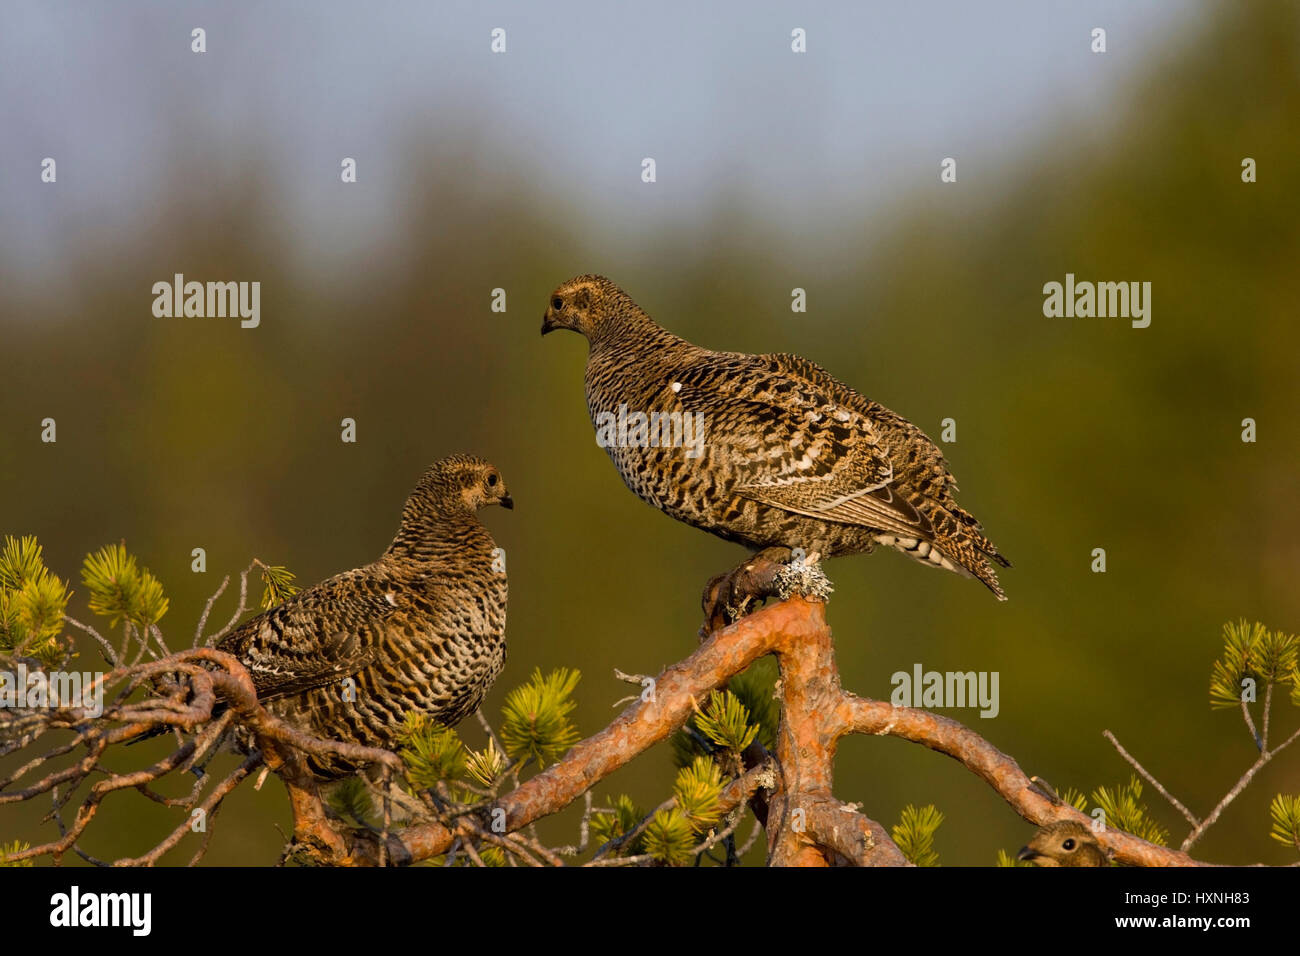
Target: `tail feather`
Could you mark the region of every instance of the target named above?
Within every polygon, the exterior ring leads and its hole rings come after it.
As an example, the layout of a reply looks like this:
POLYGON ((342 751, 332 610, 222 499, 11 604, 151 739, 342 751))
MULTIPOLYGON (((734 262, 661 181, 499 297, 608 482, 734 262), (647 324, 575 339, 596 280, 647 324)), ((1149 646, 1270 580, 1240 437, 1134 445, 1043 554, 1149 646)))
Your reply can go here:
MULTIPOLYGON (((982 582, 996 596, 999 601, 1007 600, 1005 593, 1001 587, 996 574, 989 562, 982 555, 974 567, 969 568, 976 578, 982 582)), ((1003 562, 1003 567, 1010 567, 1008 563, 1003 562)))
MULTIPOLYGON (((1010 561, 1001 555, 987 538, 981 535, 977 538, 964 538, 955 542, 956 560, 977 579, 983 583, 1001 602, 1007 599, 990 560, 1005 568, 1011 567, 1010 561)), ((945 542, 941 547, 947 547, 949 543, 945 542)))
MULTIPOLYGON (((173 725, 163 724, 144 731, 124 741, 126 746, 134 745, 170 732, 173 725)), ((212 719, 219 717, 227 710, 229 705, 224 701, 218 701, 214 706, 212 712, 212 719)))
POLYGON ((1010 562, 1000 554, 986 538, 963 534, 943 539, 930 540, 889 534, 876 536, 877 543, 896 548, 926 566, 939 567, 980 581, 1002 602, 1006 597, 991 563, 990 558, 1003 567, 1011 567, 1010 562))

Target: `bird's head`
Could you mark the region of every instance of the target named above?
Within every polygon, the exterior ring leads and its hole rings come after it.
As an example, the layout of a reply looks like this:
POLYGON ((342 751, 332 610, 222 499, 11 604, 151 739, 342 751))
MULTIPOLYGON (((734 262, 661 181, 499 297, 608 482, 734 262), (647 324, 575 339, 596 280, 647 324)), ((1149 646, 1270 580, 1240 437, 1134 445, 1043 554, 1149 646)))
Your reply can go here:
POLYGON ((402 560, 423 560, 446 551, 447 547, 463 547, 465 529, 478 510, 489 505, 499 505, 512 510, 513 501, 498 470, 489 462, 473 456, 455 455, 436 462, 426 471, 406 501, 398 531, 386 554, 402 560))
POLYGON ((595 343, 620 327, 624 319, 639 313, 639 309, 629 296, 610 280, 598 275, 582 275, 562 283, 551 295, 543 318, 542 335, 558 329, 567 329, 578 332, 586 337, 589 343, 595 343))
POLYGON ((1040 828, 1028 844, 1019 851, 1017 858, 1042 867, 1081 867, 1102 866, 1108 863, 1108 856, 1089 827, 1076 821, 1071 820, 1057 822, 1040 828))
POLYGON ((508 509, 513 509, 513 500, 498 469, 484 459, 467 455, 454 455, 434 463, 426 472, 407 502, 407 512, 431 509, 441 512, 464 510, 473 512, 490 505, 499 505, 508 509))

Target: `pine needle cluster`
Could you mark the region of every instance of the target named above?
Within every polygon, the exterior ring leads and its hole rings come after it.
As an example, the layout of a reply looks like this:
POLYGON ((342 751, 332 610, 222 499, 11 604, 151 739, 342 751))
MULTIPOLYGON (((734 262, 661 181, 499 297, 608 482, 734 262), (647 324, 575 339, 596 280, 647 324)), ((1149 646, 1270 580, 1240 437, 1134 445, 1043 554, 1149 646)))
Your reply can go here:
MULTIPOLYGON (((1105 826, 1126 832, 1146 841, 1161 846, 1168 846, 1168 832, 1151 817, 1148 807, 1141 800, 1143 789, 1141 780, 1134 774, 1126 785, 1118 785, 1112 788, 1098 787, 1092 794, 1093 802, 1105 812, 1105 826)), ((1086 806, 1080 806, 1080 811, 1087 812, 1086 806)))
POLYGON ((907 860, 917 867, 936 867, 940 865, 938 853, 934 849, 934 838, 945 817, 933 804, 918 808, 910 804, 902 810, 899 823, 892 828, 891 836, 907 860))
POLYGON ((530 681, 508 693, 503 709, 500 735, 507 754, 535 761, 540 768, 555 761, 580 739, 570 716, 577 705, 571 696, 581 677, 577 669, 559 668, 544 676, 538 667, 530 681))
POLYGON ((66 650, 59 640, 64 628, 64 612, 70 596, 65 583, 47 569, 43 561, 42 550, 35 537, 27 536, 20 538, 6 536, 0 546, 0 652, 30 656, 48 667, 57 667, 65 660, 66 650))
POLYGON ((684 727, 670 738, 674 762, 678 768, 689 766, 696 757, 713 755, 718 749, 731 750, 737 754, 756 739, 768 750, 774 749, 780 711, 775 692, 777 666, 774 658, 768 657, 756 662, 742 674, 732 679, 725 691, 712 691, 702 712, 694 713, 684 727))
POLYGON ((1269 835, 1273 839, 1290 847, 1300 850, 1300 795, 1277 794, 1270 806, 1272 828, 1269 835))
POLYGON ((1260 622, 1248 623, 1244 620, 1224 624, 1224 652, 1213 664, 1210 683, 1210 703, 1215 708, 1238 707, 1244 700, 1255 699, 1245 696, 1251 680, 1257 685, 1278 684, 1291 686, 1291 701, 1300 707, 1300 637, 1268 629, 1260 622))
MULTIPOLYGON (((591 819, 591 833, 593 841, 598 846, 620 839, 634 830, 645 817, 645 811, 626 794, 620 794, 616 796, 606 798, 607 807, 593 815, 591 819)), ((639 854, 645 852, 643 834, 631 840, 623 849, 626 854, 639 854)))
POLYGON ((424 714, 408 712, 402 732, 403 746, 398 753, 405 763, 409 780, 417 789, 432 789, 441 782, 454 780, 463 774, 467 763, 466 749, 454 730, 433 721, 424 714))
POLYGON ((0 843, 0 867, 35 867, 35 861, 30 858, 18 861, 10 861, 8 857, 30 848, 30 844, 19 841, 14 841, 7 843, 0 843))
POLYGON ((263 584, 263 592, 260 603, 261 608, 265 610, 279 605, 301 589, 294 583, 295 575, 283 566, 275 566, 261 565, 261 576, 263 584))
POLYGON ((89 606, 92 612, 106 618, 110 627, 116 627, 126 622, 143 632, 160 620, 168 609, 169 603, 160 581, 146 568, 139 567, 137 559, 127 551, 123 543, 107 546, 86 557, 81 572, 82 579, 89 593, 89 606))

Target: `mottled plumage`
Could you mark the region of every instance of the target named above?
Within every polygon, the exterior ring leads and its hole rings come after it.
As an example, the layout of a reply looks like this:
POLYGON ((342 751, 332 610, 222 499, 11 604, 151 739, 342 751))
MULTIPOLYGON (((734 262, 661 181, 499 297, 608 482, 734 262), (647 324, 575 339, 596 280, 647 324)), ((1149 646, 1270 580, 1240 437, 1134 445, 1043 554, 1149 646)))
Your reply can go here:
MULTIPOLYGON (((268 711, 306 732, 322 738, 393 749, 406 712, 416 710, 451 726, 476 709, 504 666, 507 581, 492 538, 475 513, 488 504, 514 505, 497 470, 483 459, 456 455, 436 463, 426 472, 406 502, 396 539, 379 559, 297 593, 282 604, 250 619, 220 642, 218 648, 237 657, 251 672, 261 702, 268 711), (355 680, 355 700, 345 700, 345 677, 355 680)), ((308 769, 323 779, 337 778, 357 769, 342 759, 308 757, 308 769)))
POLYGON ((629 488, 650 504, 680 520, 752 548, 799 547, 831 557, 870 551, 879 544, 893 547, 924 563, 977 578, 1004 600, 992 563, 1009 566, 971 515, 954 501, 955 483, 938 448, 919 428, 840 382, 816 364, 794 355, 717 352, 700 348, 663 329, 624 292, 604 277, 585 275, 567 281, 553 293, 542 326, 543 334, 562 327, 582 333, 590 344, 585 376, 587 402, 594 425, 606 414, 690 412, 700 416, 704 429, 701 454, 690 458, 685 447, 643 447, 640 440, 609 444, 606 449, 629 488))
POLYGON ((1076 821, 1058 821, 1039 829, 1029 843, 1019 851, 1017 859, 1030 862, 1041 867, 1099 867, 1109 865, 1109 857, 1089 827, 1076 821))

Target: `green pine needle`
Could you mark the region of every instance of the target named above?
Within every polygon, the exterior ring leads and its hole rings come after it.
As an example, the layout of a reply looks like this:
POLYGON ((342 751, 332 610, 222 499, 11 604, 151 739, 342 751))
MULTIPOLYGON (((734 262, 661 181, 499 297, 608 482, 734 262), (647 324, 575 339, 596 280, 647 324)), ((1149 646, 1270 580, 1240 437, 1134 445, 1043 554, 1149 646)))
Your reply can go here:
POLYGON ((478 846, 477 851, 480 858, 486 867, 503 867, 507 866, 507 861, 504 850, 500 847, 495 845, 488 844, 478 846))
POLYGON ((34 860, 30 858, 18 861, 9 861, 8 856, 30 849, 30 844, 14 841, 9 843, 0 843, 0 866, 9 867, 31 867, 35 865, 34 860))
POLYGON ((48 667, 58 666, 65 658, 65 649, 57 640, 63 634, 64 615, 69 596, 65 582, 49 572, 43 563, 41 548, 34 537, 17 538, 6 536, 0 550, 0 651, 17 651, 35 658, 48 667))
POLYGON ((509 692, 503 707, 500 736, 508 754, 535 760, 541 768, 556 760, 581 738, 569 717, 577 705, 571 696, 580 679, 580 671, 561 667, 544 676, 538 667, 529 682, 509 692))
MULTIPOLYGON (((592 840, 596 846, 601 846, 624 835, 634 829, 645 816, 645 811, 634 803, 630 797, 624 794, 607 800, 611 813, 593 813, 590 824, 592 840)), ((622 848, 617 855, 644 853, 644 833, 627 846, 622 848)))
POLYGON ((90 594, 89 604, 91 611, 108 619, 109 627, 116 627, 127 620, 142 631, 149 626, 157 623, 166 612, 169 605, 161 584, 148 569, 139 568, 135 557, 128 553, 124 544, 108 545, 86 558, 82 570, 82 578, 90 594))
POLYGON ((264 588, 260 603, 263 610, 278 606, 290 597, 297 593, 300 589, 294 582, 296 576, 286 568, 282 566, 273 566, 261 565, 261 576, 264 588))
POLYGON ((1021 860, 1004 850, 999 848, 996 865, 998 867, 1028 867, 1033 865, 1030 862, 1021 860))
MULTIPOLYGON (((740 675, 731 679, 727 688, 747 713, 745 724, 754 726, 757 732, 752 739, 757 739, 768 751, 774 748, 780 711, 778 702, 774 695, 775 684, 779 673, 775 658, 768 656, 758 660, 740 675)), ((697 757, 710 757, 715 749, 704 738, 698 712, 692 714, 685 725, 670 737, 674 765, 679 769, 690 766, 697 757)))
POLYGON ((466 764, 466 770, 473 779, 482 786, 489 788, 495 787, 506 770, 506 758, 497 748, 493 739, 489 738, 487 746, 480 752, 471 752, 468 756, 466 764))
POLYGON ((1272 630, 1261 643, 1258 654, 1259 666, 1261 673, 1267 681, 1278 683, 1292 680, 1300 660, 1300 636, 1272 630))
POLYGON ((690 822, 680 810, 674 808, 655 812, 642 837, 645 851, 660 862, 674 866, 685 865, 693 859, 694 837, 690 822))
POLYGON ((1134 774, 1127 786, 1118 786, 1113 789, 1100 787, 1093 793, 1093 801, 1104 810, 1106 826, 1126 832, 1154 844, 1162 846, 1167 845, 1168 836, 1166 831, 1150 817, 1147 807, 1140 802, 1142 787, 1140 779, 1134 774))
POLYGON ((1217 708, 1240 707, 1243 692, 1242 683, 1248 676, 1259 684, 1276 683, 1291 683, 1293 701, 1300 703, 1300 683, 1297 679, 1297 665, 1300 660, 1300 637, 1266 629, 1260 622, 1248 623, 1244 620, 1224 624, 1224 653, 1213 664, 1210 685, 1211 706, 1217 708))
POLYGON ((754 740, 760 728, 755 724, 751 724, 749 711, 736 695, 729 690, 721 693, 715 690, 710 692, 709 702, 704 711, 695 715, 695 724, 698 730, 717 745, 740 753, 754 740))
POLYGON ((24 641, 25 633, 21 629, 20 617, 21 613, 16 593, 5 589, 0 589, 0 651, 11 651, 24 641))
POLYGON ((697 757, 691 765, 679 771, 674 788, 674 797, 678 807, 695 833, 703 833, 710 829, 721 818, 720 800, 723 784, 721 770, 710 757, 697 757))
POLYGON ((728 686, 749 712, 751 722, 758 726, 757 740, 768 750, 774 749, 780 714, 780 704, 774 692, 779 673, 776 657, 768 655, 756 661, 740 675, 732 679, 728 686))
POLYGON ((43 561, 42 549, 35 536, 25 536, 20 539, 6 534, 0 552, 0 589, 11 590, 19 590, 26 581, 39 577, 46 571, 43 561))
POLYGON ((328 794, 328 802, 330 807, 339 817, 352 820, 363 825, 371 825, 374 814, 374 805, 370 791, 360 776, 354 776, 346 778, 336 784, 328 794))
POLYGON ((1067 804, 1082 812, 1087 812, 1088 800, 1086 794, 1074 787, 1067 787, 1059 796, 1062 801, 1067 804))
POLYGON ((902 812, 899 823, 891 830, 892 838, 908 861, 919 867, 939 867, 939 857, 933 846, 935 835, 945 816, 932 804, 917 808, 909 804, 902 812))
MULTIPOLYGON (((497 845, 481 843, 475 845, 475 851, 485 867, 504 867, 509 864, 504 851, 497 845)), ((459 852, 453 865, 457 867, 477 868, 477 865, 467 852, 459 852)), ((447 865, 447 857, 444 853, 437 856, 415 864, 417 866, 442 867, 447 865)))
POLYGON ((1270 813, 1272 820, 1272 828, 1269 835, 1273 839, 1295 849, 1300 850, 1300 795, 1279 794, 1274 799, 1270 807, 1270 813))
POLYGON ((399 753, 407 768, 407 775, 413 785, 420 789, 431 789, 440 782, 453 780, 463 773, 466 763, 466 750, 453 729, 436 723, 425 715, 415 712, 407 712, 401 736, 404 744, 399 753))

